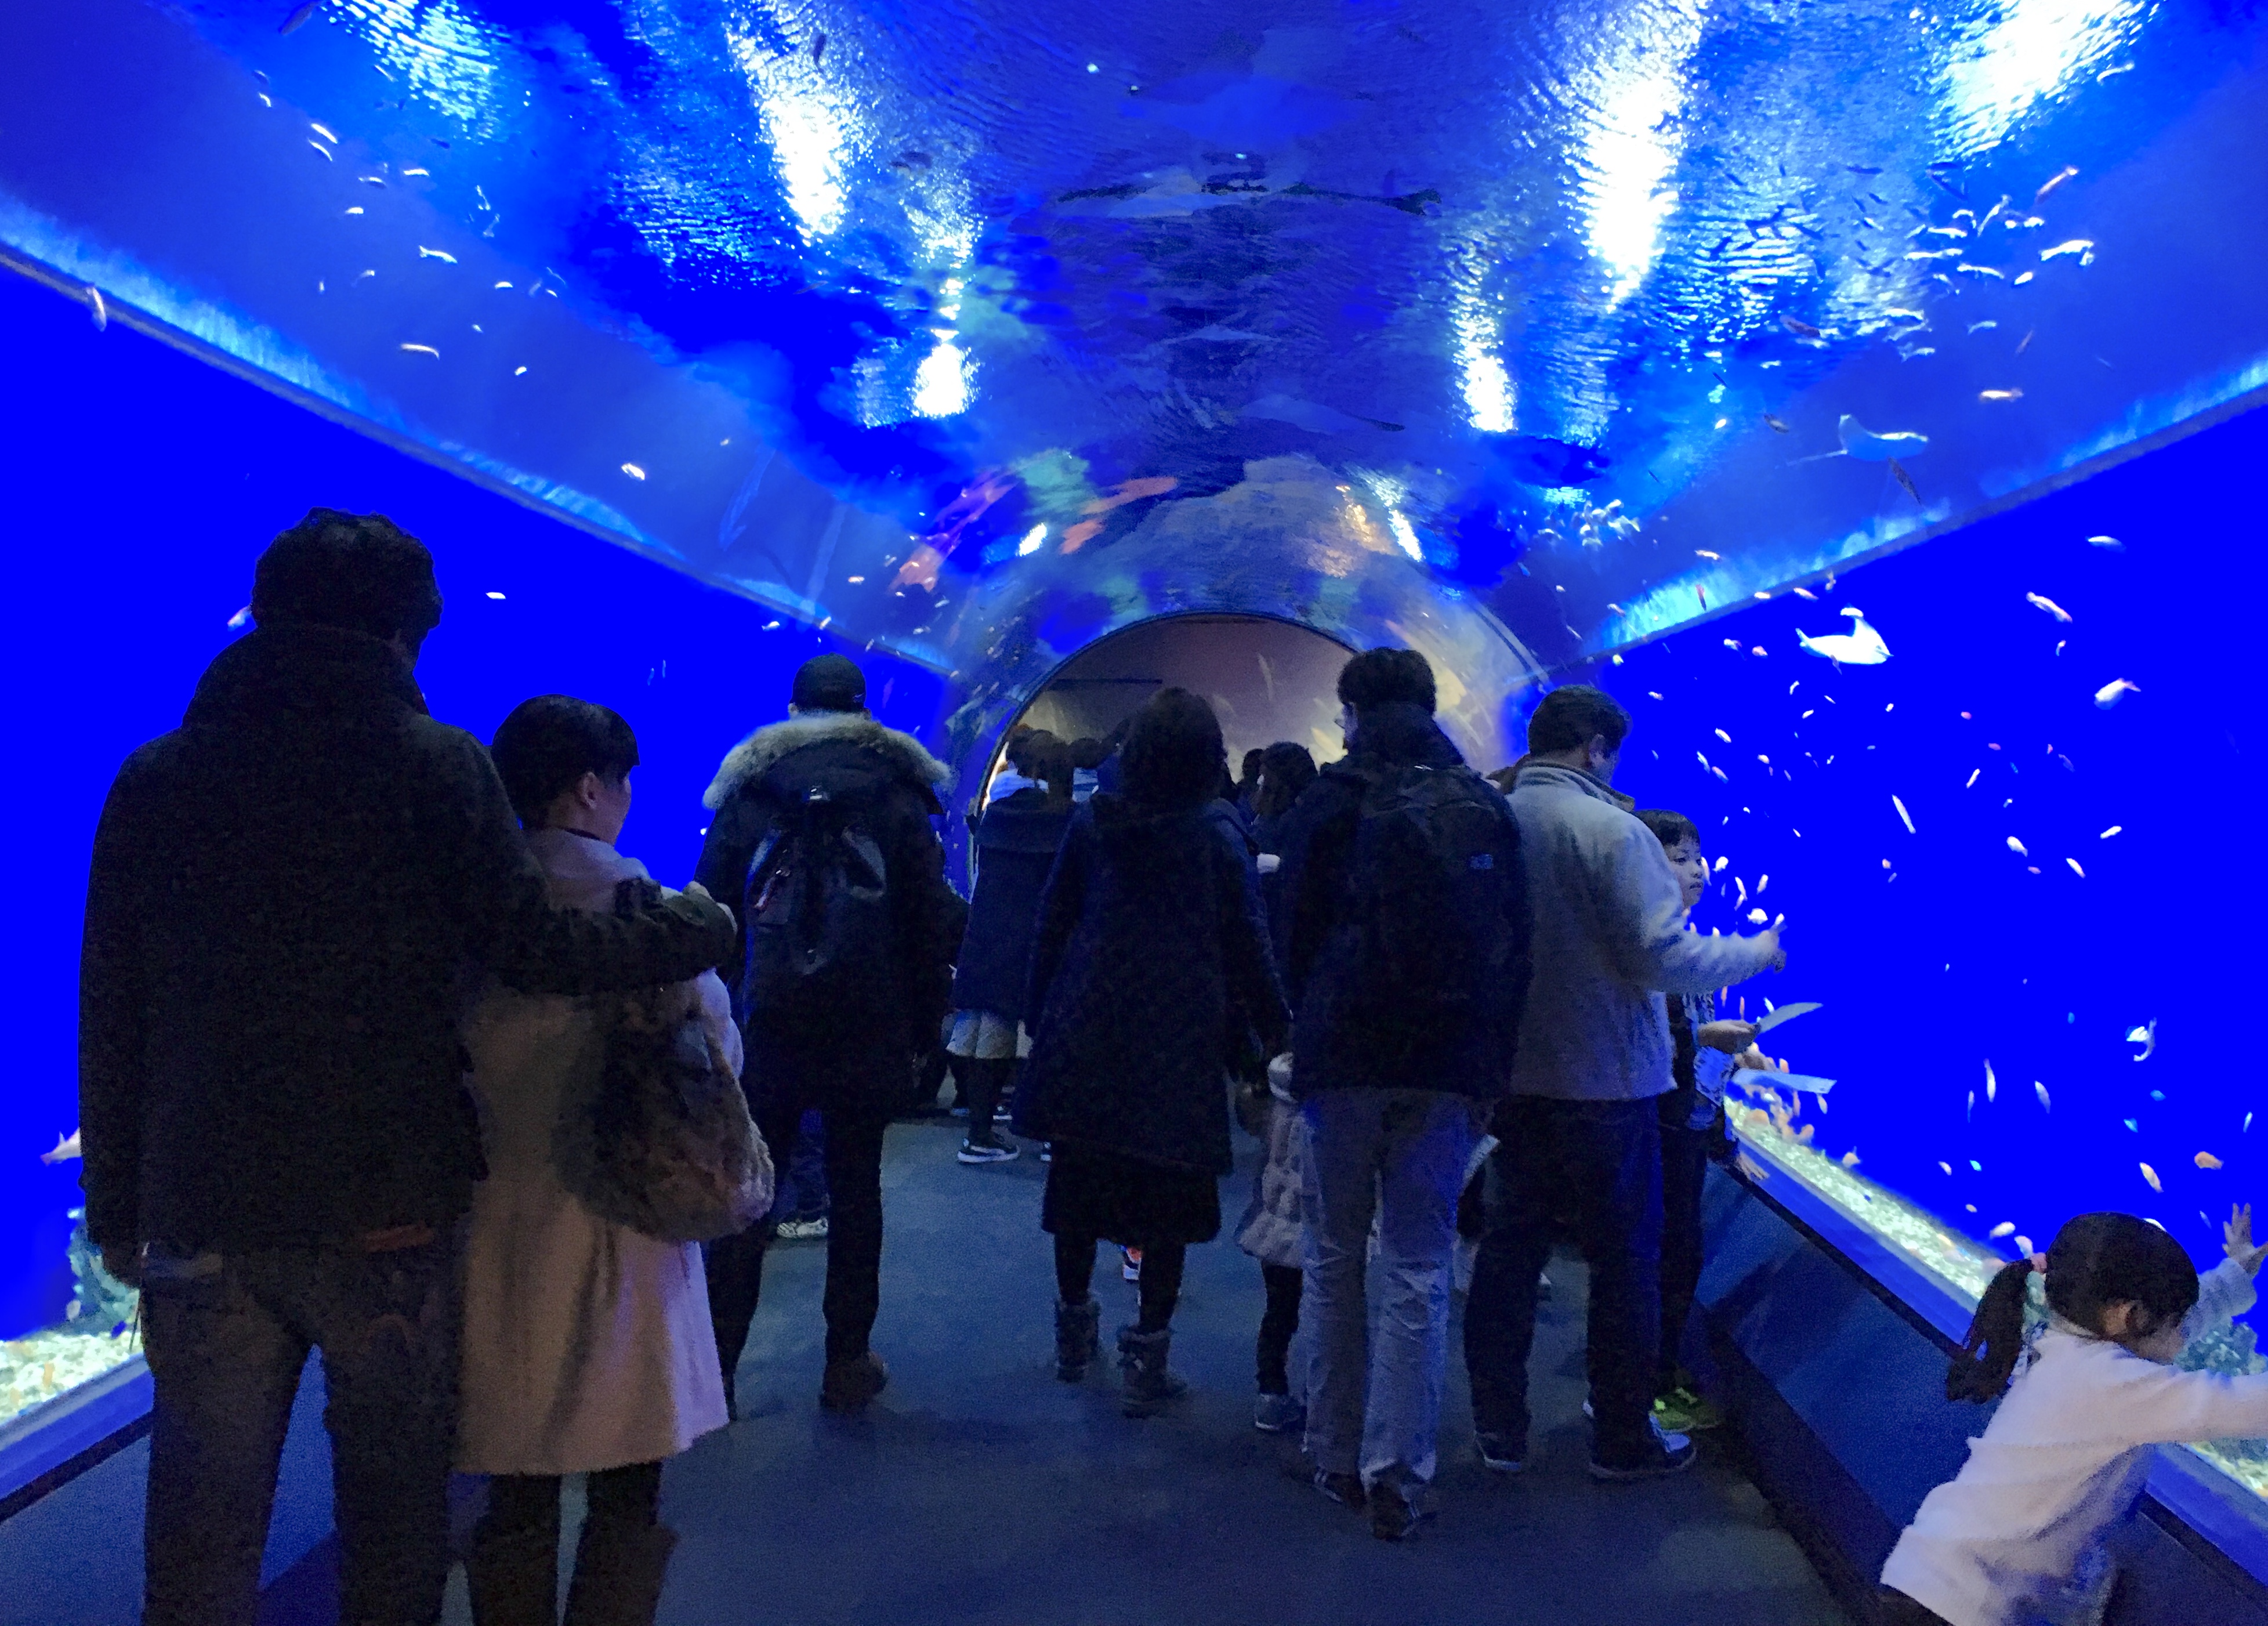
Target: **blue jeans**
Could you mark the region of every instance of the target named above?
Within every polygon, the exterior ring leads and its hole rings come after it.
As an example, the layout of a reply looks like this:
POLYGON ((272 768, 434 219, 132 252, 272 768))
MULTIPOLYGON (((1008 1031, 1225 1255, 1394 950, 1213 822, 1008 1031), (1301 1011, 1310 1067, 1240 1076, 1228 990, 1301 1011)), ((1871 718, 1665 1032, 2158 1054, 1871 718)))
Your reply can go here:
POLYGON ((1656 1101, 1569 1101, 1517 1095, 1499 1107, 1494 1128, 1501 1144, 1490 1158, 1487 1193, 1488 1224, 1477 1254, 1465 1315, 1464 1344, 1477 1431, 1503 1438, 1516 1454, 1524 1453, 1529 1428, 1527 1368, 1534 1335, 1538 1284, 1559 1223, 1565 1222, 1589 1269, 1587 1358, 1595 1460, 1617 1466, 1641 1456, 1647 1444, 1660 1323, 1659 1277, 1663 1185, 1656 1101))
POLYGON ((1325 1091, 1304 1104, 1309 1137, 1301 1198, 1308 1250, 1304 1295, 1315 1329, 1305 1450, 1323 1470, 1401 1486, 1429 1483, 1434 1475, 1446 1362, 1454 1210, 1480 1108, 1468 1097, 1435 1090, 1345 1088, 1325 1091), (1373 1216, 1379 1220, 1380 1263, 1384 1276, 1375 1346, 1372 1343, 1366 1288, 1367 1257, 1373 1216))
POLYGON ((424 1239, 407 1246, 339 1244, 152 1261, 144 1281, 143 1315, 146 1354, 154 1383, 145 1534, 146 1626, 252 1626, 278 1464, 303 1366, 311 1348, 321 1350, 342 1557, 340 1620, 345 1626, 423 1626, 439 1618, 450 1554, 446 1485, 454 1447, 460 1329, 459 1239, 454 1230, 414 1227, 424 1239))

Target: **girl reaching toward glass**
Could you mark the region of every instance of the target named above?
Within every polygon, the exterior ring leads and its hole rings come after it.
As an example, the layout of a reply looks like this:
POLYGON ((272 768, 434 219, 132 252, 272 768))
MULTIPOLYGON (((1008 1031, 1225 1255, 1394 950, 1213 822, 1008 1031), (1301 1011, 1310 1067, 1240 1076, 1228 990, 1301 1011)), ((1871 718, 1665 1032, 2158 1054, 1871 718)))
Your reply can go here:
POLYGON ((2147 1221, 2122 1212, 2082 1214, 2063 1226, 2046 1254, 2005 1266, 1988 1287, 1947 1382, 1950 1398, 2001 1402, 1955 1480, 1930 1492, 1882 1571, 1881 1619, 1894 1626, 2021 1626, 2095 1618, 2112 1577, 2102 1539, 2139 1499, 2154 1445, 2268 1434, 2268 1374, 2233 1376, 2174 1367, 2187 1344, 2254 1304, 2253 1277, 2268 1249, 2253 1245, 2250 1205, 2234 1209, 2224 1230, 2228 1258, 2201 1277, 2181 1245, 2147 1221), (2030 1340, 2024 1328, 2030 1277, 2043 1271, 2047 1324, 2030 1340))

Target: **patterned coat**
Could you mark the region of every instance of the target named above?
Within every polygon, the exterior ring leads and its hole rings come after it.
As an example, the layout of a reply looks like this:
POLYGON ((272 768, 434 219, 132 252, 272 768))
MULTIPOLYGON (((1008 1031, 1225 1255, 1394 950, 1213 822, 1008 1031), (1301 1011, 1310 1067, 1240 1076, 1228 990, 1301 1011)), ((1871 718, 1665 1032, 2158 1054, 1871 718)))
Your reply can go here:
POLYGON ((1206 810, 1158 815, 1116 795, 1099 793, 1075 813, 1042 901, 1026 1012, 1035 1041, 1017 1096, 1017 1132, 1197 1173, 1225 1175, 1232 1167, 1227 1074, 1255 1034, 1272 1053, 1282 1048, 1289 1021, 1266 939, 1254 876, 1246 850, 1206 810))

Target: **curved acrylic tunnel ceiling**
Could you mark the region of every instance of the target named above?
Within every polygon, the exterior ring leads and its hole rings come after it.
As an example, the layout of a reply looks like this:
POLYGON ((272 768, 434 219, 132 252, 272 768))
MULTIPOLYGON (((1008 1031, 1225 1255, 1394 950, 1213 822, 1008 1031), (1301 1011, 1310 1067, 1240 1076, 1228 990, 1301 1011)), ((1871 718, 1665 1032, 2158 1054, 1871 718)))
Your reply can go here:
POLYGON ((1405 638, 1462 675, 1467 738, 1492 733, 1498 696, 1537 667, 1607 650, 1978 512, 2237 401, 2268 379, 2268 12, 2247 4, 2118 0, 1158 0, 1142 6, 1021 0, 17 0, 0 19, 0 238, 11 254, 379 432, 789 614, 960 674, 965 748, 1078 646, 1147 615, 1193 610, 1283 614, 1358 644, 1405 638))

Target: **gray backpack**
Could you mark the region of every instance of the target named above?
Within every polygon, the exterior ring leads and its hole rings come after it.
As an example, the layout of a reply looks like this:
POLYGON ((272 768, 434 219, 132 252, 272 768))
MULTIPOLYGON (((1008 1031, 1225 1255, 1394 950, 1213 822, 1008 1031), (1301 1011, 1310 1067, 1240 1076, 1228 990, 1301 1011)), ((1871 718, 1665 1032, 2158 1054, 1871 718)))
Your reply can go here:
MULTIPOLYGON (((563 1100, 554 1136, 554 1159, 564 1186, 600 1217, 666 1242, 704 1242, 742 1231, 763 1215, 772 1201, 773 1173, 769 1153, 750 1117, 741 1088, 700 1020, 697 997, 690 982, 604 996, 596 1002, 605 1032, 604 1062, 593 1088, 563 1100)), ((616 888, 617 913, 635 913, 659 901, 661 889, 651 880, 628 879, 616 888)))

